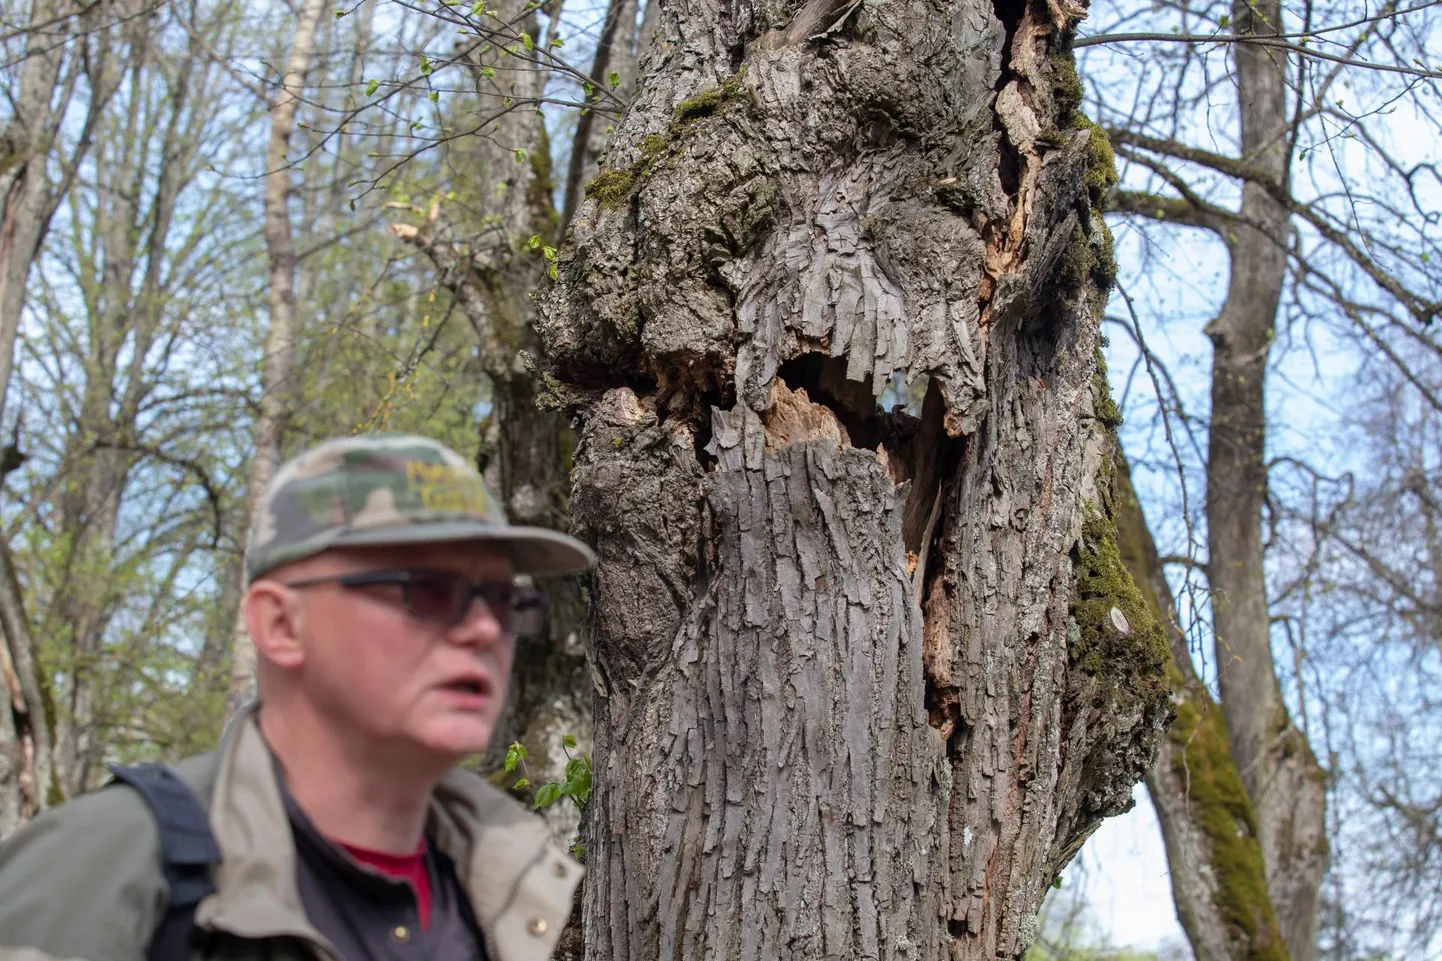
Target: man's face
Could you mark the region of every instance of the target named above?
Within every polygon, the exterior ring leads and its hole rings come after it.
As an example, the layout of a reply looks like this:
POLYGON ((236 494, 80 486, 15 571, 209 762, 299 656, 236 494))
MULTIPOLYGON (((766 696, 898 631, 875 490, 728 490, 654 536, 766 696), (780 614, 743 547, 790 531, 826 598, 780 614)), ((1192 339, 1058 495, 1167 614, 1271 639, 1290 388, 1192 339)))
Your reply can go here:
MULTIPOLYGON (((293 671, 301 693, 316 711, 381 751, 395 750, 410 761, 448 765, 487 748, 503 707, 514 655, 515 637, 503 626, 505 614, 476 599, 458 624, 418 617, 408 609, 403 588, 396 584, 345 587, 331 581, 295 589, 301 612, 299 620, 303 662, 293 671)), ((511 582, 515 574, 511 561, 501 550, 481 545, 443 544, 332 551, 291 566, 271 579, 282 583, 380 571, 437 571, 458 574, 472 581, 511 582)))

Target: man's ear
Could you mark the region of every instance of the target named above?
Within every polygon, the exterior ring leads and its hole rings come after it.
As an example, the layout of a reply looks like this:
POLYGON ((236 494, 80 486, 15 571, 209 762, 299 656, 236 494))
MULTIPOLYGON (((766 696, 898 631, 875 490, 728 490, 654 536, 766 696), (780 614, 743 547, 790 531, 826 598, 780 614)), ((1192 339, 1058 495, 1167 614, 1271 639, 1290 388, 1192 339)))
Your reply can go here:
POLYGON ((262 579, 251 585, 242 602, 242 615, 259 656, 281 668, 294 669, 304 666, 305 650, 302 642, 304 614, 294 592, 279 583, 262 579))

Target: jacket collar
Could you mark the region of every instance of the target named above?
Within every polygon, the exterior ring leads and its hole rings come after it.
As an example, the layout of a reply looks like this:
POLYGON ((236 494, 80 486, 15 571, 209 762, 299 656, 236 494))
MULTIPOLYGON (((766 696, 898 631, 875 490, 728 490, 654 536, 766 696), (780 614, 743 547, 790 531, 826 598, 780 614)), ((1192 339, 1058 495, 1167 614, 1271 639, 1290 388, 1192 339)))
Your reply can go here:
MULTIPOLYGON (((305 917, 296 879, 296 852, 291 826, 271 759, 257 722, 257 702, 241 710, 226 728, 217 751, 217 766, 208 817, 223 860, 214 873, 216 892, 198 906, 197 925, 247 938, 297 937, 335 953, 305 917)), ((569 897, 582 872, 579 866, 548 853, 549 835, 545 823, 477 775, 458 768, 444 776, 433 792, 427 828, 436 846, 452 860, 476 918, 488 939, 501 923, 525 874, 546 859, 565 889, 550 892, 553 901, 564 892, 565 902, 549 906, 557 929, 569 908, 569 897)))

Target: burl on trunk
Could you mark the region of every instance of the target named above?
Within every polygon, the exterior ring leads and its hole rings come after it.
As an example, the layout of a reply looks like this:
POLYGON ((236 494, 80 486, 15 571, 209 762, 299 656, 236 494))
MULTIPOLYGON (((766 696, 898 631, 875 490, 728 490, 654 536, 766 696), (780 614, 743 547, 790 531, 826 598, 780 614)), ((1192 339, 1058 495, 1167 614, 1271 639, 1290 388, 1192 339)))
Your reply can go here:
POLYGON ((1115 412, 1098 369, 1098 321, 1112 272, 1109 236, 1096 207, 1114 175, 1105 142, 1075 110, 1081 93, 1067 46, 1080 8, 1048 3, 771 3, 665 0, 640 90, 572 227, 539 317, 548 396, 580 415, 572 515, 602 557, 595 579, 596 787, 588 813, 587 958, 1019 958, 1031 940, 1043 892, 1103 816, 1125 810, 1167 718, 1166 642, 1120 562, 1110 508, 1115 412), (877 404, 896 376, 926 386, 919 416, 877 404))

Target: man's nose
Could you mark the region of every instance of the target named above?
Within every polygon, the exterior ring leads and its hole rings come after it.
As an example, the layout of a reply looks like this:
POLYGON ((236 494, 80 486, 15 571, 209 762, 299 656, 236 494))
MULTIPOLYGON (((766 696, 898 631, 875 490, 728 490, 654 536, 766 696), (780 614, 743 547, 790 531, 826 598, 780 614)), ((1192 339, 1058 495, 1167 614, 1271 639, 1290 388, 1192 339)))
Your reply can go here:
POLYGON ((480 596, 472 596, 459 623, 452 627, 449 634, 454 643, 481 646, 488 646, 499 641, 504 633, 504 627, 499 615, 491 609, 490 605, 480 596))

